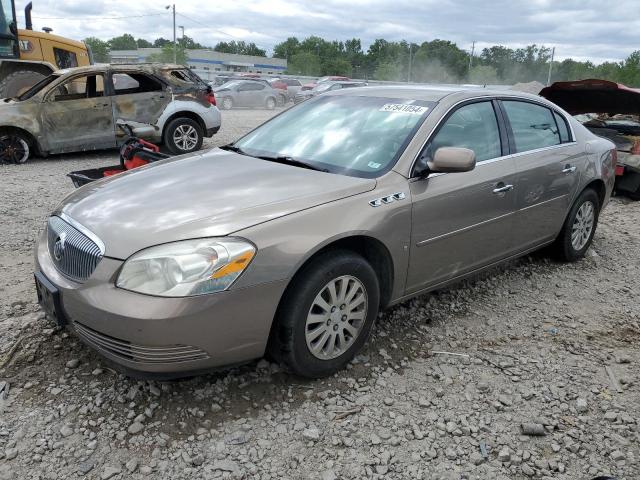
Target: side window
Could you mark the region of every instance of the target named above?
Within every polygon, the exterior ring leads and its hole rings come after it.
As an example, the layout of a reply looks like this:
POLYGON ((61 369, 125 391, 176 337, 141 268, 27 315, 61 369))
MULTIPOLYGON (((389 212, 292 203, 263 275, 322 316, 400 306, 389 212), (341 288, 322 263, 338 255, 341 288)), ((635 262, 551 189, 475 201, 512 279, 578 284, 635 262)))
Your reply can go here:
POLYGON ((553 113, 558 127, 561 141, 561 143, 566 143, 572 141, 571 137, 567 123, 567 122, 563 116, 554 111, 553 113))
POLYGON ((112 79, 114 87, 115 95, 122 95, 149 92, 162 91, 163 89, 161 82, 148 75, 141 73, 119 73, 117 72, 112 74, 112 79))
POLYGON ((427 161, 431 159, 439 147, 459 147, 471 149, 475 152, 477 163, 502 156, 499 127, 493 105, 489 100, 465 105, 459 108, 447 119, 427 145, 421 158, 427 161))
POLYGON ((256 91, 263 90, 265 89, 265 85, 257 82, 255 82, 255 84, 250 85, 250 90, 256 91))
POLYGON ((81 99, 103 97, 104 95, 104 80, 102 75, 86 75, 73 78, 56 87, 49 95, 48 98, 57 102, 60 101, 77 100, 81 99))
POLYGON ((335 84, 330 87, 330 90, 337 90, 343 88, 343 85, 341 84, 335 84))
POLYGON ((53 49, 56 65, 57 63, 58 68, 63 69, 70 68, 78 66, 77 57, 75 53, 70 51, 54 47, 53 49))
POLYGON ((522 152, 560 144, 561 143, 559 131, 554 118, 550 109, 542 106, 531 103, 519 101, 503 101, 504 108, 509 119, 515 142, 515 152, 522 152))

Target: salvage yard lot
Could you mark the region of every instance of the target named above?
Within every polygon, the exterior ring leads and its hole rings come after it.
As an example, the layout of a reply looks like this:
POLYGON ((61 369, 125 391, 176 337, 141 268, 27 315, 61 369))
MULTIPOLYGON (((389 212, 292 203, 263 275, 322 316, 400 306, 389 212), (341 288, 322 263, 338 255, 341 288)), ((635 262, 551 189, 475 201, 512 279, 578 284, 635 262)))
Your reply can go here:
MULTIPOLYGON (((603 213, 592 248, 585 259, 575 264, 559 264, 539 253, 511 263, 470 282, 407 302, 381 314, 367 347, 349 369, 323 381, 304 381, 263 360, 235 369, 183 381, 159 383, 133 380, 114 373, 98 356, 65 332, 55 330, 42 316, 36 304, 32 276, 32 250, 36 233, 43 228, 46 216, 72 187, 67 172, 116 162, 116 152, 98 152, 36 159, 23 166, 1 166, 0 216, 0 479, 28 478, 148 478, 353 479, 357 478, 494 479, 549 478, 586 480, 605 473, 628 479, 640 477, 640 345, 640 204, 616 198, 603 213), (533 424, 542 436, 523 435, 522 424, 533 424)), ((227 144, 275 113, 264 110, 223 111, 223 129, 204 146, 227 144)))

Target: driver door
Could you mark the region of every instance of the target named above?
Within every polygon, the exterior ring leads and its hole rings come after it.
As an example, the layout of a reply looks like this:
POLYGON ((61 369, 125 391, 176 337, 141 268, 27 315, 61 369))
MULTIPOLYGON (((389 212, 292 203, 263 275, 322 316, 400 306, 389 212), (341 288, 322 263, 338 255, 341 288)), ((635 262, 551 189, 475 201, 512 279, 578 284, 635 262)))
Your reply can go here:
POLYGON ((72 151, 102 149, 116 146, 112 108, 111 97, 105 95, 104 82, 104 75, 100 73, 76 75, 53 88, 45 95, 41 116, 42 129, 46 136, 47 149, 53 153, 72 151))

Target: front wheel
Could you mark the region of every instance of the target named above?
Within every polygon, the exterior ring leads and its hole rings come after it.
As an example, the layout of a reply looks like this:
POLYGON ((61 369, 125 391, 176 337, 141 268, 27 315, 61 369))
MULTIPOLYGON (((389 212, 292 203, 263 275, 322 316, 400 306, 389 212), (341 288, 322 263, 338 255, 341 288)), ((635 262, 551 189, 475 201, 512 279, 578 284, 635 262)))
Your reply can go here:
POLYGON ((195 120, 184 117, 172 120, 167 127, 165 132, 164 139, 165 144, 170 152, 175 155, 190 153, 200 149, 203 142, 203 129, 195 120))
POLYGON ((342 369, 365 344, 378 312, 379 302, 379 283, 374 270, 364 258, 349 251, 333 251, 322 255, 310 262, 295 278, 292 285, 283 298, 269 343, 269 351, 272 356, 286 364, 295 374, 310 378, 326 377, 342 369))
POLYGON ((0 133, 0 164, 4 163, 21 164, 26 163, 31 153, 28 139, 23 135, 17 132, 13 132, 9 133, 0 133))
POLYGON ((591 189, 585 189, 580 195, 569 212, 562 229, 554 245, 554 249, 560 259, 571 262, 579 259, 583 257, 591 244, 596 230, 600 207, 600 201, 596 192, 591 189))

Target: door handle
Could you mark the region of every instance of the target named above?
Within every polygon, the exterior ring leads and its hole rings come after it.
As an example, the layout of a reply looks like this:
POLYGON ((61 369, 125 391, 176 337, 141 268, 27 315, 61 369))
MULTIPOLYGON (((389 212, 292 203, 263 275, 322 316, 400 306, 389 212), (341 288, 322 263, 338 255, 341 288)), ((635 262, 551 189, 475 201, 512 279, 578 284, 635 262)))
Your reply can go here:
POLYGON ((500 183, 497 185, 503 185, 501 186, 497 186, 493 189, 493 193, 496 194, 504 193, 510 191, 514 189, 514 186, 510 184, 506 185, 500 183))
POLYGON ((109 104, 97 104, 92 107, 95 109, 103 108, 109 106, 109 104))
POLYGON ((576 166, 572 166, 568 164, 567 164, 562 171, 562 173, 571 173, 575 172, 577 168, 576 166))

